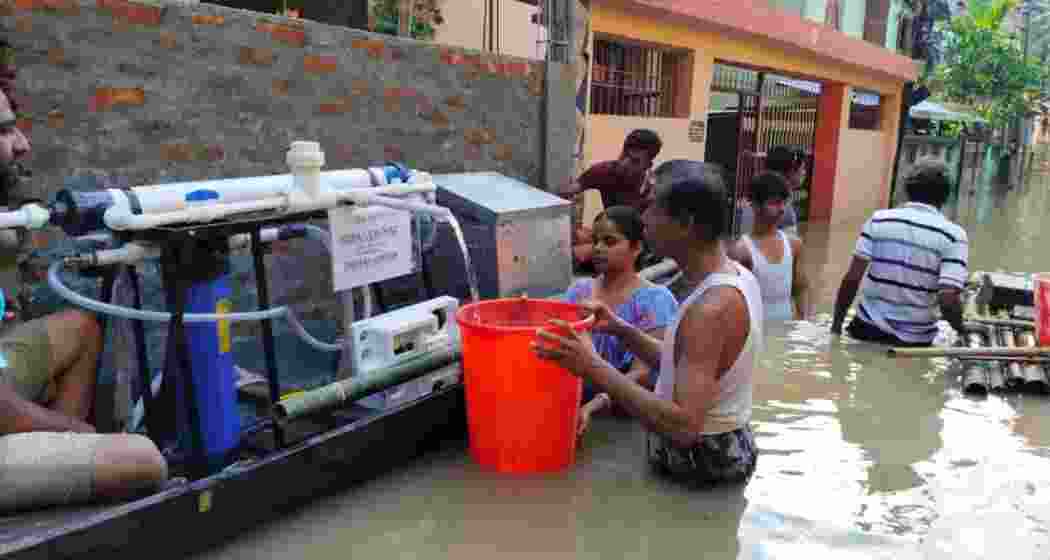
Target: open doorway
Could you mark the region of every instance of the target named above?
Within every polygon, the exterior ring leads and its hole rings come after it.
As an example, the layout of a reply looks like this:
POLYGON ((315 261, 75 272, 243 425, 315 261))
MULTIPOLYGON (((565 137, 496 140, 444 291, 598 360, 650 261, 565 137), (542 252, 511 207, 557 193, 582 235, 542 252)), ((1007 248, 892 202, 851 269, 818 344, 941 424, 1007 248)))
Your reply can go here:
POLYGON ((792 194, 792 203, 801 222, 809 216, 809 197, 816 129, 818 103, 821 87, 818 82, 808 81, 716 61, 712 82, 707 120, 708 139, 705 149, 705 161, 719 164, 725 171, 727 184, 733 187, 731 215, 734 234, 738 234, 737 209, 747 193, 746 188, 753 176, 764 168, 766 153, 774 146, 786 146, 799 152, 805 160, 807 173, 801 185, 792 194))

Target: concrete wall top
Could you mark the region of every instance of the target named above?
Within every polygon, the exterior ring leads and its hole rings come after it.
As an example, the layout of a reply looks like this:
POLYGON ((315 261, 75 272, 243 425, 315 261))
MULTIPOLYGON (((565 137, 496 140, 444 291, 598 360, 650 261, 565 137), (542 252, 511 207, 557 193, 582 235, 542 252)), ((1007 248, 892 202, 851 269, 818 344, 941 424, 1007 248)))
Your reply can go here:
POLYGON ((284 153, 292 139, 321 141, 329 169, 360 167, 391 158, 430 172, 497 171, 542 188, 544 72, 541 62, 449 47, 299 19, 178 0, 5 0, 0 3, 0 26, 13 46, 19 71, 15 93, 25 114, 19 123, 34 145, 28 163, 35 173, 25 195, 45 198, 76 176, 109 176, 114 183, 136 185, 181 180, 285 173, 284 153))

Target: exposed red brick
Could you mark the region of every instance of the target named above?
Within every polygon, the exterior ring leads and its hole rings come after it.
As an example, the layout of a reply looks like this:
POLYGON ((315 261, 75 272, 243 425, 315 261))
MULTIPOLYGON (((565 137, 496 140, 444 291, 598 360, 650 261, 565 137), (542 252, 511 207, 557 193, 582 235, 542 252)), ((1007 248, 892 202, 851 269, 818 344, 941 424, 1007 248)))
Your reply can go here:
POLYGON ((389 161, 401 161, 403 158, 403 153, 402 149, 398 146, 394 145, 384 145, 384 158, 389 161))
POLYGON ((465 99, 463 95, 455 95, 446 99, 445 103, 450 110, 458 112, 463 112, 466 108, 466 103, 465 99))
POLYGON ((53 129, 63 128, 64 124, 64 113, 60 110, 54 110, 48 113, 48 126, 53 129))
POLYGON ((102 87, 96 89, 94 94, 89 101, 89 110, 94 111, 99 111, 106 110, 119 105, 142 106, 145 102, 144 91, 141 87, 135 88, 120 88, 102 87))
POLYGON ((290 81, 288 80, 274 79, 272 86, 272 91, 273 95, 278 96, 284 96, 288 95, 290 86, 290 81))
POLYGON ((192 23, 199 25, 212 25, 216 26, 223 25, 225 21, 224 16, 220 15, 207 15, 200 14, 192 16, 192 23))
POLYGON ((159 43, 163 48, 168 49, 173 49, 177 47, 177 41, 175 33, 166 31, 160 33, 159 39, 159 43))
POLYGON ((449 49, 442 48, 440 52, 440 58, 442 63, 453 65, 458 65, 464 63, 464 55, 460 52, 449 49))
POLYGON ((161 155, 162 159, 173 162, 190 162, 194 160, 194 148, 190 144, 184 143, 169 143, 161 145, 161 155))
POLYGON ((317 111, 322 114, 341 114, 350 110, 351 106, 351 99, 345 96, 336 98, 320 104, 317 111))
MULTIPOLYGON (((384 95, 384 108, 386 112, 391 113, 400 111, 401 105, 399 96, 384 95)), ((390 92, 389 88, 387 91, 390 92)))
POLYGON ((48 50, 47 58, 49 63, 53 65, 60 65, 64 62, 65 58, 64 48, 60 47, 53 47, 48 50))
POLYGON ((354 152, 354 148, 352 144, 337 144, 332 148, 332 152, 335 158, 346 160, 350 160, 352 157, 354 152))
POLYGON ((352 82, 351 87, 351 94, 354 96, 363 96, 368 94, 370 90, 370 85, 368 81, 364 80, 357 79, 352 82))
POLYGON ((274 53, 268 49, 245 47, 239 47, 238 63, 245 65, 258 65, 267 66, 272 65, 275 59, 274 53))
POLYGON ((441 128, 448 128, 450 124, 450 119, 446 114, 439 110, 435 109, 426 114, 426 119, 436 127, 441 128))
POLYGON ((16 19, 15 26, 16 31, 23 34, 28 34, 32 33, 32 23, 30 17, 26 16, 16 19))
POLYGON ((308 73, 320 74, 335 73, 338 69, 338 61, 337 57, 328 55, 308 55, 303 58, 304 67, 304 71, 308 73))
POLYGON ((204 158, 210 162, 215 162, 223 160, 225 156, 224 148, 220 145, 209 145, 204 150, 204 158))
POLYGON ((464 134, 467 144, 478 145, 478 146, 492 143, 494 139, 493 135, 490 130, 473 128, 465 130, 464 134))
POLYGON ((431 113, 434 109, 433 105, 429 99, 424 95, 418 95, 416 105, 417 109, 417 113, 421 115, 427 115, 431 113))
POLYGON ((97 0, 97 8, 101 11, 110 13, 114 20, 131 24, 156 26, 160 24, 163 13, 162 7, 123 0, 97 0))
POLYGON ((530 94, 534 96, 542 96, 544 92, 544 83, 542 77, 542 73, 538 72, 530 72, 527 79, 527 88, 530 94))
POLYGON ((305 29, 300 25, 277 23, 264 20, 259 20, 256 26, 256 31, 267 33, 275 40, 291 46, 301 47, 305 47, 305 29))
POLYGON ((80 12, 79 4, 74 0, 14 0, 14 6, 21 10, 38 10, 54 12, 65 15, 78 15, 80 12))
POLYGON ((385 52, 386 46, 383 42, 378 40, 356 39, 351 42, 351 47, 356 49, 358 48, 367 50, 371 58, 382 58, 385 52))
POLYGON ((509 161, 513 156, 513 148, 509 145, 503 144, 499 144, 494 147, 493 152, 493 158, 498 161, 509 161))
POLYGON ((33 121, 29 118, 24 117, 16 119, 16 127, 24 133, 31 133, 33 126, 33 121))

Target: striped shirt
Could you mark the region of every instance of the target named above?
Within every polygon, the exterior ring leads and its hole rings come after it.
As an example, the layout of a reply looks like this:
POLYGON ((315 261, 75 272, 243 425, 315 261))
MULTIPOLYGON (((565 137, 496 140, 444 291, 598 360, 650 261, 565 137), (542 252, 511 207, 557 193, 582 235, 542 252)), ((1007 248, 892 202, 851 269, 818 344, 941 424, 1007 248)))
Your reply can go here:
POLYGON ((963 288, 968 277, 968 239, 964 230, 944 217, 942 213, 932 206, 912 202, 897 208, 877 211, 865 225, 856 246, 855 255, 870 262, 862 287, 858 314, 862 320, 906 342, 923 343, 931 342, 937 334, 936 317, 934 313, 939 287, 963 288))

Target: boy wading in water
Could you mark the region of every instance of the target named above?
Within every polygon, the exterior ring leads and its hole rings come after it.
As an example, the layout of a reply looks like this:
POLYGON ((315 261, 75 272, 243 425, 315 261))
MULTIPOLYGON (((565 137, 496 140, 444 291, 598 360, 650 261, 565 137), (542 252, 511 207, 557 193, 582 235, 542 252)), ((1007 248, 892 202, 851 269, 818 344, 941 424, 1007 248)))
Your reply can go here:
POLYGON ((786 179, 778 173, 767 171, 755 177, 749 187, 749 196, 754 214, 753 232, 744 235, 729 247, 728 255, 742 264, 754 274, 760 284, 766 321, 803 320, 809 310, 808 283, 801 266, 802 252, 802 241, 778 228, 789 204, 790 188, 786 179))
POLYGON ((757 463, 757 451, 750 425, 754 368, 762 343, 762 303, 757 280, 748 270, 727 256, 723 240, 728 233, 728 194, 720 175, 701 161, 672 160, 656 168, 652 202, 643 214, 647 240, 655 251, 678 262, 690 289, 661 342, 627 323, 605 305, 597 302, 586 303, 595 315, 594 331, 616 335, 637 358, 659 371, 654 392, 647 391, 600 357, 587 333, 577 333, 564 321, 552 321, 552 328, 540 330, 532 348, 540 358, 553 361, 605 390, 613 400, 639 419, 648 432, 647 457, 656 469, 684 482, 702 486, 724 483, 748 483, 757 463))

